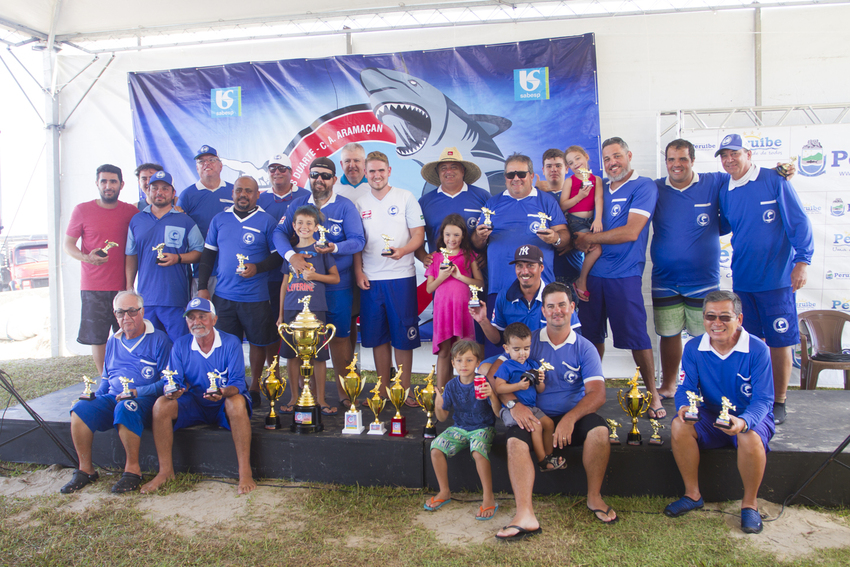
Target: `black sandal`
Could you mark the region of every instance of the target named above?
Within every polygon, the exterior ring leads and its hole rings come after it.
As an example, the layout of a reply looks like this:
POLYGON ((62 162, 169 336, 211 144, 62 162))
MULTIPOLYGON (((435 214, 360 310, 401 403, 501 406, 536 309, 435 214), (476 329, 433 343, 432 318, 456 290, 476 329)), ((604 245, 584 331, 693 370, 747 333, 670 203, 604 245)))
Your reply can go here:
POLYGON ((112 486, 111 491, 113 493, 127 493, 138 489, 141 484, 142 478, 141 476, 133 473, 124 472, 118 482, 112 486))
POLYGON ((551 453, 545 457, 538 464, 541 472, 551 472, 565 467, 567 463, 565 458, 561 456, 555 456, 554 453, 551 453), (548 464, 552 464, 552 468, 548 468, 548 464))
POLYGON ((60 489, 60 493, 69 494, 77 491, 99 479, 99 475, 96 471, 90 475, 78 469, 75 469, 74 473, 70 482, 69 482, 60 489))

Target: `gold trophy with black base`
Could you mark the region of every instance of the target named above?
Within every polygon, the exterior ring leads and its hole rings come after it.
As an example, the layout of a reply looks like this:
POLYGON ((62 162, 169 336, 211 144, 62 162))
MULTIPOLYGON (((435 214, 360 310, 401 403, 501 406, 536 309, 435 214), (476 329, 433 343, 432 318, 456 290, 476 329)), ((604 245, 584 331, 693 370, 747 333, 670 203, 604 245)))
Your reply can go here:
POLYGON ((414 389, 414 397, 416 401, 423 409, 426 412, 427 420, 423 433, 423 438, 432 439, 436 437, 436 426, 432 420, 434 414, 436 394, 433 379, 435 372, 435 366, 432 364, 432 370, 426 379, 426 387, 421 389, 418 385, 414 389))
POLYGON ((283 393, 287 382, 285 377, 277 378, 275 369, 278 367, 278 357, 276 354, 271 364, 266 372, 266 376, 262 378, 260 384, 262 392, 269 401, 270 409, 269 415, 265 418, 265 429, 272 430, 281 428, 281 423, 280 418, 276 412, 276 405, 277 401, 283 393))
POLYGON ((402 369, 403 365, 399 364, 398 372, 394 378, 392 387, 386 387, 387 394, 391 402, 397 411, 391 422, 391 427, 389 433, 390 436, 405 436, 408 432, 406 428, 406 417, 401 415, 400 410, 409 394, 410 388, 405 389, 401 384, 402 369))
POLYGON ((638 418, 644 414, 648 409, 652 396, 650 392, 641 393, 638 388, 639 367, 632 379, 627 382, 631 388, 628 394, 624 395, 622 390, 618 391, 618 400, 621 407, 632 419, 633 426, 627 437, 627 445, 642 445, 642 438, 637 426, 638 418))
POLYGON ((103 247, 92 251, 94 254, 100 257, 108 257, 108 250, 113 247, 117 247, 118 245, 117 243, 110 241, 106 239, 103 247))
POLYGON ((364 387, 367 379, 358 375, 355 370, 357 361, 357 353, 355 353, 352 362, 346 367, 348 371, 347 375, 338 377, 344 391, 349 398, 350 404, 349 409, 344 414, 345 422, 342 434, 359 434, 363 432, 364 428, 362 420, 362 413, 357 407, 357 399, 364 387))
MULTIPOLYGON (((283 323, 278 326, 278 332, 282 340, 293 349, 302 362, 300 369, 300 374, 303 380, 303 387, 298 400, 293 409, 293 423, 291 427, 291 432, 302 433, 311 433, 323 431, 320 408, 313 397, 310 388, 309 381, 313 373, 313 366, 311 362, 317 352, 323 349, 333 338, 336 330, 334 324, 323 324, 309 309, 310 296, 306 296, 297 302, 303 303, 303 309, 290 324, 283 323), (286 339, 287 334, 292 336, 295 346, 286 339), (319 340, 329 334, 323 344, 319 346, 319 340)), ((317 378, 325 381, 325 375, 317 378)))
POLYGON ((79 397, 80 401, 81 400, 93 401, 96 397, 95 393, 92 391, 91 387, 95 384, 95 380, 90 379, 90 378, 84 374, 82 378, 85 385, 84 391, 79 397))

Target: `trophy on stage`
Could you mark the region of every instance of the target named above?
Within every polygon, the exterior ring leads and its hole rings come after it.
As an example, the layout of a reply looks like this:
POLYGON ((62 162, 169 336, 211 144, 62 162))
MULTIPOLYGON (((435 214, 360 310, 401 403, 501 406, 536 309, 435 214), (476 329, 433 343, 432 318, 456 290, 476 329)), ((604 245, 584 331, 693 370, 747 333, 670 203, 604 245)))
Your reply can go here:
POLYGON ((392 256, 393 252, 390 246, 390 242, 395 239, 385 234, 382 234, 381 237, 384 241, 384 246, 381 253, 382 256, 392 256))
POLYGON ((324 248, 328 246, 328 242, 325 235, 330 231, 321 225, 317 225, 316 229, 320 234, 319 240, 315 243, 315 247, 324 248))
POLYGON ((124 376, 120 376, 119 380, 122 385, 123 389, 121 393, 116 398, 121 400, 126 399, 132 399, 136 397, 135 393, 130 391, 129 384, 134 382, 132 378, 128 378, 124 376))
POLYGON ((168 368, 162 371, 162 376, 166 379, 166 383, 163 388, 163 393, 167 395, 176 392, 179 388, 178 384, 174 381, 174 376, 179 373, 168 368))
POLYGON ((152 247, 152 251, 157 251, 156 262, 159 264, 164 263, 166 260, 163 250, 165 246, 164 242, 152 247))
POLYGON ((378 377, 374 388, 369 392, 373 394, 372 398, 367 398, 367 400, 369 407, 375 416, 375 420, 371 424, 367 434, 372 435, 382 435, 387 432, 384 423, 379 420, 379 415, 384 408, 387 400, 385 398, 381 398, 379 394, 381 383, 380 377, 378 377))
MULTIPOLYGON (((299 433, 310 433, 322 431, 321 412, 312 395, 309 383, 310 378, 313 374, 313 366, 310 360, 330 342, 335 335, 336 327, 332 324, 325 324, 316 317, 309 309, 310 300, 312 296, 308 295, 297 301, 303 304, 303 309, 290 324, 283 323, 278 326, 278 333, 283 341, 293 349, 302 362, 300 368, 300 375, 303 380, 303 387, 298 400, 293 410, 293 422, 291 426, 291 431, 299 433), (295 346, 286 339, 287 334, 291 335, 295 346), (326 336, 325 341, 319 347, 319 341, 326 336)), ((326 376, 317 376, 317 380, 325 380, 326 376)))
POLYGON ((440 248, 439 251, 443 254, 443 259, 440 265, 440 269, 449 268, 453 267, 453 262, 449 258, 451 251, 447 248, 440 248))
POLYGON ((687 391, 686 393, 689 404, 689 407, 684 416, 684 421, 693 422, 699 421, 697 402, 704 402, 703 398, 694 392, 692 391, 687 391))
POLYGON ((623 426, 619 423, 612 419, 606 419, 607 424, 610 430, 609 439, 610 444, 614 445, 618 445, 621 443, 618 435, 616 429, 623 426))
POLYGON ((649 421, 653 431, 648 443, 651 445, 663 445, 663 440, 658 433, 658 431, 665 428, 665 425, 660 423, 657 419, 650 419, 649 421))
POLYGON ((221 377, 220 373, 216 370, 206 373, 210 384, 205 392, 205 396, 221 394, 221 390, 219 386, 219 381, 221 377))
POLYGON ((85 385, 83 393, 79 397, 79 399, 91 401, 95 399, 95 394, 91 388, 96 382, 85 375, 83 375, 82 379, 85 385))
POLYGON ((418 385, 414 389, 414 397, 419 405, 426 411, 427 420, 423 434, 424 438, 436 438, 436 426, 432 420, 434 414, 436 394, 433 379, 436 367, 432 364, 432 370, 426 379, 426 387, 421 389, 418 385))
POLYGON ((357 353, 355 353, 351 364, 347 366, 348 372, 345 376, 340 376, 339 380, 345 393, 349 397, 350 403, 349 410, 344 413, 345 423, 342 434, 360 434, 364 429, 362 421, 362 413, 357 407, 357 398, 364 388, 366 381, 365 377, 358 376, 355 370, 357 361, 357 353))
POLYGON ((265 418, 265 429, 273 430, 281 428, 281 422, 279 417, 276 413, 276 403, 286 388, 286 377, 277 378, 275 369, 278 368, 278 357, 276 354, 272 362, 267 371, 264 371, 265 377, 261 379, 260 384, 262 392, 269 401, 270 409, 269 415, 265 418))
POLYGON ((386 391, 391 402, 397 411, 391 421, 390 436, 405 436, 408 432, 406 428, 406 417, 402 416, 399 409, 403 405, 409 394, 410 388, 405 389, 401 384, 401 380, 403 365, 399 363, 399 368, 393 380, 393 385, 390 387, 386 387, 386 391))
POLYGON ((103 247, 93 251, 94 254, 100 257, 108 257, 108 251, 110 248, 118 246, 117 243, 109 241, 107 238, 103 247))
POLYGON ((485 228, 492 229, 493 225, 491 218, 491 216, 495 215, 495 211, 489 209, 483 206, 481 210, 484 216, 484 220, 482 224, 485 228))
POLYGON ((627 382, 632 387, 628 393, 624 395, 622 390, 618 390, 618 400, 621 407, 632 419, 632 428, 627 437, 627 444, 632 445, 642 445, 642 438, 637 426, 638 418, 644 414, 648 409, 652 396, 649 392, 641 393, 638 388, 639 366, 635 374, 632 379, 627 382))
POLYGON ((249 256, 241 254, 235 254, 238 261, 238 265, 236 269, 236 273, 240 275, 247 269, 244 264, 249 258, 249 256))
POLYGON ((582 181, 582 187, 591 187, 593 184, 589 179, 592 174, 591 170, 583 168, 579 168, 577 171, 578 176, 582 181))
POLYGON ((475 285, 468 285, 471 292, 471 297, 468 303, 468 307, 472 307, 476 308, 481 306, 480 300, 477 293, 483 292, 483 288, 475 285))
POLYGON ((541 211, 534 215, 540 219, 540 223, 537 232, 548 230, 549 228, 546 223, 552 220, 551 216, 547 215, 546 213, 541 211))
POLYGON ((715 422, 715 426, 724 429, 731 429, 731 419, 729 413, 730 409, 735 410, 737 409, 727 397, 723 396, 721 401, 722 407, 721 411, 715 422))
POLYGON ((784 163, 778 166, 777 168, 780 174, 787 178, 790 173, 793 165, 794 167, 797 160, 797 156, 794 156, 789 159, 791 159, 791 163, 784 163))

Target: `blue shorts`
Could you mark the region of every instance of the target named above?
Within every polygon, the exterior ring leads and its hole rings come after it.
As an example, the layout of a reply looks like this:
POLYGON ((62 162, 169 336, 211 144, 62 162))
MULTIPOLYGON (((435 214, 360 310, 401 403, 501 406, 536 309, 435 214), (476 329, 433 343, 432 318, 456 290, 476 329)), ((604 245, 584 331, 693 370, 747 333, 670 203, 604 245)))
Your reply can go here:
POLYGON ((351 322, 353 302, 353 292, 352 288, 336 290, 325 290, 326 303, 328 308, 327 315, 327 322, 336 326, 336 337, 346 338, 350 336, 351 322))
POLYGON ((681 286, 653 283, 651 291, 656 335, 663 337, 679 336, 684 328, 692 336, 701 336, 704 332, 702 310, 704 297, 710 292, 719 289, 719 285, 715 284, 692 286, 681 286))
POLYGON ((360 323, 362 347, 373 348, 391 342, 393 347, 400 350, 413 350, 421 345, 418 328, 418 307, 415 275, 404 279, 371 281, 369 290, 361 290, 360 323))
MULTIPOLYGON (((703 406, 699 408, 699 420, 693 424, 698 436, 698 444, 701 449, 713 449, 731 446, 737 448, 737 436, 729 436, 720 429, 714 426, 715 421, 719 415, 706 410, 703 406)), ((772 411, 763 420, 751 429, 761 437, 766 453, 770 451, 769 442, 773 436, 775 431, 775 426, 772 411)))
MULTIPOLYGON (((224 398, 218 405, 204 405, 193 395, 189 394, 185 394, 177 399, 178 407, 178 416, 172 428, 175 430, 201 424, 208 424, 217 425, 226 429, 230 430, 230 426, 226 414, 224 398)), ((252 405, 250 399, 247 394, 241 394, 246 403, 248 416, 251 417, 252 413, 252 405)))
POLYGON ((743 326, 750 334, 763 339, 769 347, 780 348, 798 344, 800 340, 797 317, 795 294, 791 290, 791 286, 785 288, 760 292, 748 292, 733 290, 742 300, 743 326))
POLYGON ((107 431, 113 427, 117 429, 119 425, 123 425, 130 431, 138 436, 142 434, 144 428, 150 428, 152 424, 152 410, 158 396, 142 396, 117 403, 115 396, 107 394, 98 396, 93 400, 79 400, 73 406, 70 413, 75 413, 92 432, 99 431, 107 431))
POLYGON ((168 306, 151 306, 145 305, 145 319, 149 320, 155 328, 164 331, 173 342, 182 336, 189 334, 188 326, 183 315, 185 308, 168 306))
POLYGON ((615 348, 633 350, 647 350, 653 347, 646 329, 647 319, 641 287, 641 277, 635 276, 624 278, 602 278, 594 276, 587 276, 587 290, 590 294, 589 302, 580 302, 579 313, 583 336, 594 344, 603 344, 607 335, 606 321, 610 323, 615 348))

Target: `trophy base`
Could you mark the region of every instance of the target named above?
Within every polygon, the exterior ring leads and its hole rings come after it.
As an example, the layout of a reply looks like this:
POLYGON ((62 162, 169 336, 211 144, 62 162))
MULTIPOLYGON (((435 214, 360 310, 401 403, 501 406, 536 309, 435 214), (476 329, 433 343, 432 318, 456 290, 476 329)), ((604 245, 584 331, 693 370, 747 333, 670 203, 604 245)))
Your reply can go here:
POLYGON ((660 438, 651 438, 648 442, 649 445, 654 445, 658 446, 663 445, 664 441, 660 438))
POLYGON ((358 411, 349 411, 344 413, 345 421, 345 425, 342 431, 343 434, 361 434, 365 428, 362 423, 362 412, 358 411))
POLYGON ((629 432, 627 440, 627 444, 637 446, 642 444, 642 437, 640 433, 633 433, 629 432))
POLYGON ((265 418, 265 429, 270 430, 281 429, 281 424, 280 418, 278 415, 272 416, 270 415, 265 418))
POLYGON ((685 412, 684 417, 684 421, 689 422, 695 422, 699 421, 699 418, 698 413, 685 412))
POLYGON ((94 251, 94 254, 99 257, 107 257, 108 255, 108 253, 101 249, 97 249, 99 250, 94 251))
POLYGON ((401 418, 392 418, 391 423, 389 434, 391 436, 402 437, 407 435, 408 431, 406 428, 406 417, 402 416, 401 418))
POLYGON ((430 439, 436 438, 436 426, 432 426, 434 427, 425 427, 424 430, 423 434, 423 438, 430 439))
POLYGON ((387 257, 392 256, 393 252, 391 251, 383 251, 385 252, 381 252, 381 256, 387 257))
POLYGON ((120 394, 116 397, 116 401, 121 402, 119 401, 131 400, 136 398, 136 395, 131 392, 132 393, 124 394, 120 394))
POLYGON ((727 430, 732 428, 731 420, 726 420, 720 419, 718 418, 715 422, 715 427, 716 427, 727 430))
POLYGON ((204 395, 206 396, 215 395, 221 395, 221 389, 219 388, 211 388, 207 389, 204 395))
POLYGON ((476 308, 481 307, 481 302, 479 301, 474 301, 470 300, 468 303, 468 307, 472 308, 476 308))
POLYGON ((322 432, 324 428, 321 422, 321 414, 320 407, 316 405, 312 406, 304 406, 296 405, 293 409, 293 422, 290 428, 292 432, 301 434, 322 432))
POLYGON ((385 426, 383 422, 371 423, 369 428, 368 435, 383 435, 387 432, 385 426))
POLYGON ((92 393, 86 394, 81 394, 79 397, 80 400, 91 401, 95 400, 96 396, 93 392, 92 393))
POLYGON ((162 259, 156 258, 156 263, 158 264, 162 264, 166 262, 167 261, 166 259, 162 259))
POLYGON ((165 386, 163 390, 163 394, 167 395, 175 392, 179 389, 177 385, 173 386, 174 387, 165 386))
POLYGON ((618 438, 609 438, 609 443, 612 445, 620 445, 621 443, 620 439, 618 438))
POLYGON ((236 270, 236 274, 238 275, 242 275, 243 272, 244 274, 245 268, 237 268, 236 270))

